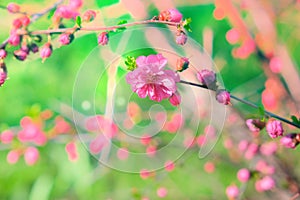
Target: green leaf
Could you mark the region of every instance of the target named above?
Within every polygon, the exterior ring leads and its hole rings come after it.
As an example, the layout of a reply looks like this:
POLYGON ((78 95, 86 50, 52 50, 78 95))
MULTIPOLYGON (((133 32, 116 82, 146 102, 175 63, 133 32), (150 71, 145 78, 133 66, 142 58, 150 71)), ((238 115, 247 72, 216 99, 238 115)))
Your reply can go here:
POLYGON ((294 116, 291 116, 291 118, 293 122, 294 123, 300 125, 300 117, 299 120, 296 116, 292 115, 294 116))
POLYGON ((52 18, 57 8, 56 6, 55 8, 54 8, 50 10, 48 15, 47 18, 50 19, 52 18))
POLYGON ((125 60, 125 65, 127 66, 127 70, 128 70, 132 71, 136 69, 137 65, 136 64, 136 59, 135 58, 131 56, 127 56, 125 60))
POLYGON ((80 16, 77 16, 76 19, 76 24, 79 26, 77 27, 81 27, 81 23, 82 21, 80 16))
MULTIPOLYGON (((119 27, 121 28, 117 28, 115 32, 121 32, 125 30, 127 28, 125 27, 119 27)), ((117 25, 120 25, 128 23, 127 22, 127 20, 122 20, 118 22, 117 25)))
POLYGON ((110 6, 119 2, 119 0, 96 0, 96 2, 99 8, 105 7, 106 6, 110 6))
POLYGON ((187 31, 192 32, 192 30, 190 24, 192 21, 192 19, 190 18, 188 18, 183 21, 183 26, 187 31))

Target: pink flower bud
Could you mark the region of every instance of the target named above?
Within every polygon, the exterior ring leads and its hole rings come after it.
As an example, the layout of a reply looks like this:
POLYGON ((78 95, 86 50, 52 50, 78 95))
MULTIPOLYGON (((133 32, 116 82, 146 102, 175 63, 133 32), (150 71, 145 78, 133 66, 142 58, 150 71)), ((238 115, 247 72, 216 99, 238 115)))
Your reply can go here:
POLYGON ((178 31, 176 34, 176 43, 179 45, 183 45, 187 42, 187 38, 186 34, 182 31, 178 31))
POLYGON ((151 140, 151 136, 147 134, 146 134, 142 136, 140 140, 141 144, 146 145, 150 144, 151 140))
POLYGON ((152 176, 152 174, 149 170, 145 169, 142 169, 140 172, 140 176, 142 179, 146 179, 152 176))
POLYGON ((67 45, 71 43, 74 38, 74 35, 73 34, 63 33, 59 36, 59 42, 63 45, 67 45))
POLYGON ((226 194, 229 199, 233 199, 237 197, 238 197, 239 193, 239 190, 237 186, 235 185, 230 185, 232 186, 228 186, 226 189, 226 194))
POLYGON ((108 34, 107 32, 103 32, 99 34, 98 37, 98 44, 103 46, 108 44, 109 39, 108 34))
POLYGON ((246 140, 241 140, 238 145, 238 149, 242 152, 246 150, 249 144, 250 143, 246 140))
POLYGON ((168 21, 175 22, 180 22, 182 19, 182 14, 176 9, 170 9, 168 10, 169 14, 169 18, 168 21))
POLYGON ((207 69, 204 69, 198 72, 197 73, 197 79, 204 85, 209 86, 207 87, 214 86, 216 85, 216 76, 215 72, 212 71, 207 69))
POLYGON ((237 177, 240 182, 247 182, 249 180, 250 176, 251 175, 249 170, 245 168, 241 169, 240 169, 237 174, 237 177))
POLYGON ((24 27, 28 26, 30 23, 30 18, 28 16, 24 16, 20 18, 23 28, 24 27))
POLYGON ((232 28, 234 29, 230 29, 226 34, 226 38, 227 40, 230 44, 234 44, 238 42, 240 38, 240 34, 238 30, 236 28, 232 28))
POLYGON ((13 27, 14 29, 18 29, 22 27, 22 22, 20 18, 16 18, 18 19, 13 20, 13 27))
POLYGON ((212 162, 207 162, 204 164, 204 168, 205 172, 209 173, 213 173, 215 170, 215 164, 212 162))
POLYGON ((216 100, 220 103, 226 105, 228 105, 230 102, 230 93, 228 91, 224 90, 218 90, 216 94, 216 100))
POLYGON ((12 32, 8 40, 8 43, 13 46, 18 46, 19 45, 21 40, 21 36, 13 32, 13 34, 12 32))
POLYGON ((275 182, 273 178, 269 176, 267 176, 265 177, 260 180, 256 181, 255 186, 257 191, 260 192, 267 191, 273 189, 275 186, 275 182))
POLYGON ((253 143, 249 144, 249 145, 246 151, 244 157, 246 158, 244 159, 250 160, 257 154, 258 150, 258 145, 254 143, 253 143))
POLYGON ((0 62, 0 86, 2 86, 6 80, 7 78, 7 71, 5 63, 1 62, 3 63, 0 62))
POLYGON ((179 105, 181 101, 181 97, 179 93, 177 92, 173 93, 173 94, 169 99, 170 103, 174 106, 178 106, 179 105))
POLYGON ((31 43, 29 47, 30 51, 34 53, 37 53, 39 50, 39 48, 37 44, 33 43, 31 43))
POLYGON ((87 10, 83 15, 82 20, 86 22, 90 22, 94 20, 96 16, 96 12, 92 10, 87 10))
POLYGON ((30 50, 27 44, 22 44, 20 50, 21 50, 25 52, 26 52, 27 56, 28 55, 30 50))
POLYGON ((34 147, 29 147, 25 150, 24 157, 26 164, 30 166, 35 164, 37 161, 39 157, 39 151, 34 147))
POLYGON ((20 6, 18 4, 14 3, 9 3, 7 6, 7 10, 11 13, 16 13, 20 11, 20 6))
POLYGON ((68 144, 67 142, 65 149, 68 155, 68 159, 71 161, 76 161, 78 159, 78 155, 76 146, 75 142, 69 142, 68 144))
POLYGON ((273 141, 270 142, 264 143, 263 143, 260 148, 260 149, 261 154, 268 156, 269 156, 273 154, 277 151, 278 147, 277 143, 273 141))
POLYGON ((2 59, 6 58, 7 54, 7 53, 4 49, 0 49, 0 59, 2 59))
POLYGON ((59 6, 55 12, 54 16, 53 17, 56 21, 56 19, 59 20, 59 18, 71 19, 75 19, 79 14, 78 12, 74 11, 72 7, 64 5, 60 5, 62 6, 59 6))
POLYGON ((300 140, 300 136, 299 134, 291 133, 289 134, 288 134, 282 137, 280 140, 281 145, 285 146, 287 148, 293 148, 293 149, 298 145, 300 140))
POLYGON ((265 127, 265 122, 260 121, 262 120, 256 119, 248 119, 247 121, 246 119, 246 124, 248 127, 250 131, 254 132, 258 132, 265 127))
POLYGON ((51 56, 52 52, 52 46, 49 42, 47 43, 41 48, 40 55, 42 59, 45 59, 51 56))
POLYGON ((10 164, 14 164, 19 160, 20 154, 18 150, 11 150, 7 155, 7 162, 10 164))
POLYGON ((182 57, 180 58, 178 58, 176 64, 176 70, 180 72, 181 72, 187 69, 189 64, 189 62, 188 58, 182 57))
POLYGON ((275 172, 275 168, 273 166, 269 165, 263 160, 260 160, 256 163, 255 168, 256 170, 264 174, 271 175, 269 174, 274 174, 275 172))
POLYGON ((6 130, 2 132, 0 136, 0 139, 3 144, 8 144, 12 142, 10 141, 12 141, 14 137, 14 133, 10 130, 6 130))
POLYGON ((163 198, 167 196, 168 192, 168 190, 166 188, 162 187, 161 187, 157 189, 157 196, 161 198, 163 198))
POLYGON ((156 146, 153 146, 151 145, 147 147, 146 150, 146 154, 150 157, 154 157, 156 153, 156 149, 157 151, 156 146))
POLYGON ((27 57, 28 53, 24 51, 21 49, 17 50, 15 50, 14 53, 15 58, 21 61, 24 61, 27 57))
POLYGON ((169 160, 170 161, 166 161, 164 166, 166 171, 170 172, 174 170, 175 166, 174 162, 169 160))
POLYGON ((282 136, 284 131, 282 125, 282 123, 280 121, 276 120, 269 120, 266 126, 266 130, 271 138, 275 138, 279 136, 282 136))

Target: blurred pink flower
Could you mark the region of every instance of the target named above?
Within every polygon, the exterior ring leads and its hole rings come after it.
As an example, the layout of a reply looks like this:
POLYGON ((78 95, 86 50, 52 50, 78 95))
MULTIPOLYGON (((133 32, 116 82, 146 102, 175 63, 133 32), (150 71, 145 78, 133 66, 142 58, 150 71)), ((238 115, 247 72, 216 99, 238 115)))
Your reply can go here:
POLYGON ((235 185, 231 185, 227 187, 226 190, 226 194, 229 199, 233 199, 237 197, 238 197, 239 193, 239 190, 237 186, 235 185))
POLYGON ((26 164, 30 166, 35 164, 37 161, 39 157, 39 151, 34 147, 29 147, 25 150, 24 157, 26 164))
POLYGON ((78 157, 78 154, 76 145, 74 141, 70 141, 72 142, 67 143, 65 147, 65 151, 67 152, 68 156, 68 158, 69 160, 75 162, 73 161, 77 161, 78 157))
POLYGON ((260 146, 260 150, 261 154, 268 156, 272 155, 273 154, 277 151, 278 147, 277 143, 273 141, 265 143, 264 143, 260 146))
POLYGON ((182 14, 176 9, 170 9, 162 11, 159 15, 159 20, 164 21, 176 22, 180 22, 182 19, 182 14))
POLYGON ((215 170, 215 164, 212 162, 209 161, 204 164, 204 168, 205 172, 209 173, 213 173, 215 170))
POLYGON ((119 148, 117 152, 117 157, 121 160, 126 160, 128 158, 129 154, 128 149, 125 147, 121 148, 119 148))
POLYGON ((14 164, 19 160, 20 154, 18 150, 11 150, 7 155, 7 162, 10 164, 14 164))
POLYGON ((164 68, 167 63, 167 59, 160 54, 156 54, 158 55, 141 56, 136 59, 136 63, 138 67, 133 71, 128 73, 126 76, 126 80, 131 86, 133 91, 137 93, 140 98, 145 98, 147 95, 152 100, 160 102, 163 98, 164 99, 171 97, 177 90, 176 82, 180 81, 178 74, 173 71, 169 70, 165 70, 164 68))
POLYGON ((6 130, 2 132, 0 136, 0 139, 3 144, 8 144, 12 142, 10 141, 12 141, 14 137, 14 133, 10 130, 6 130))
POLYGON ((260 180, 256 181, 255 186, 256 190, 259 192, 261 192, 273 189, 275 186, 275 182, 273 178, 269 176, 267 176, 265 177, 260 180))
POLYGON ((280 140, 281 145, 285 146, 287 148, 295 148, 299 143, 299 134, 291 133, 289 134, 288 134, 282 137, 280 140))
POLYGON ((166 161, 164 166, 166 171, 168 171, 169 172, 174 170, 175 166, 174 162, 169 160, 170 161, 166 161))
POLYGON ((161 198, 163 198, 167 196, 168 192, 168 190, 166 188, 162 187, 161 187, 157 189, 157 196, 161 198))
POLYGON ((7 10, 11 13, 16 13, 20 11, 20 6, 18 4, 14 3, 9 3, 7 6, 7 10))
POLYGON ((266 129, 268 133, 271 138, 275 138, 279 136, 282 136, 284 131, 282 125, 282 123, 280 121, 276 120, 269 120, 266 126, 266 129))
POLYGON ((245 168, 241 169, 240 169, 237 174, 237 177, 240 182, 247 182, 249 180, 250 176, 251 175, 249 170, 245 168))
POLYGON ((224 90, 219 90, 218 92, 217 90, 216 96, 216 100, 220 103, 226 105, 230 104, 230 93, 228 91, 224 90))

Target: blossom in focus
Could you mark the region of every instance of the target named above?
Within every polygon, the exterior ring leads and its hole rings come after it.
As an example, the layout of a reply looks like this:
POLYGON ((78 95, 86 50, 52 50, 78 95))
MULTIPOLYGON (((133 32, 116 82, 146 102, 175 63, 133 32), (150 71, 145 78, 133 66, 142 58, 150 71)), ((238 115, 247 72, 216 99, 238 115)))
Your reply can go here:
POLYGON ((162 11, 159 15, 159 20, 162 21, 178 22, 180 22, 182 19, 182 14, 176 9, 167 9, 169 10, 162 11))
POLYGON ((50 43, 46 43, 41 49, 40 54, 41 58, 45 59, 51 56, 52 52, 52 45, 50 43))
POLYGON ((247 121, 246 119, 246 124, 250 131, 254 132, 258 132, 265 127, 265 122, 262 121, 258 119, 248 119, 247 121))
POLYGON ((280 121, 276 120, 269 120, 266 126, 266 129, 268 133, 271 138, 275 138, 279 136, 282 136, 284 131, 282 125, 282 123, 280 121))
POLYGON ((215 72, 212 71, 207 69, 204 69, 198 72, 197 73, 197 79, 204 85, 209 86, 207 87, 212 87, 216 85, 216 76, 215 72))
POLYGON ((219 90, 218 92, 217 90, 216 96, 216 100, 220 103, 226 105, 228 105, 230 102, 230 93, 228 91, 224 90, 219 90))
POLYGON ((176 43, 179 45, 183 45, 187 42, 187 38, 186 34, 182 31, 178 31, 176 34, 176 43))
POLYGON ((133 91, 138 94, 139 98, 145 98, 147 95, 152 100, 159 102, 164 99, 170 98, 177 90, 176 83, 180 81, 179 75, 171 70, 165 70, 164 68, 167 63, 167 59, 160 54, 156 54, 158 55, 141 56, 136 59, 137 68, 134 71, 130 72, 126 75, 126 79, 127 83, 131 85, 133 91))
POLYGON ((98 37, 98 44, 103 46, 108 44, 109 39, 108 34, 107 32, 103 32, 99 34, 98 37))

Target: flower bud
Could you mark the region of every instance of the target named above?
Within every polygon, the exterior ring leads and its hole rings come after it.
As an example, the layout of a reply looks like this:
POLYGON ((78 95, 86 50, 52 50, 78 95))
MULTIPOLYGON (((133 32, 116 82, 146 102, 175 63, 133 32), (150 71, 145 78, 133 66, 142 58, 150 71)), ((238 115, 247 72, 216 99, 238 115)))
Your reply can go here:
POLYGON ((248 119, 247 121, 246 119, 246 124, 248 127, 250 131, 254 132, 258 132, 265 127, 265 122, 264 122, 259 119, 248 119))
POLYGON ((34 165, 37 161, 39 157, 39 151, 34 147, 28 147, 25 151, 24 155, 25 163, 30 166, 34 165))
POLYGON ((13 34, 12 32, 8 40, 8 43, 13 46, 18 46, 19 45, 21 40, 21 36, 13 32, 13 34))
POLYGON ((176 70, 180 72, 181 72, 187 69, 189 64, 189 62, 188 58, 182 57, 180 58, 178 58, 176 64, 176 70))
POLYGON ((22 23, 22 26, 25 27, 29 25, 30 23, 30 18, 28 16, 24 16, 21 18, 20 19, 22 23))
POLYGON ((70 44, 73 40, 74 39, 74 35, 72 34, 66 33, 64 33, 59 36, 59 41, 62 45, 66 45, 70 44))
POLYGON ((179 93, 177 92, 173 93, 173 94, 169 99, 170 103, 174 106, 178 106, 179 105, 181 101, 181 97, 179 93))
POLYGON ((282 137, 280 140, 281 145, 285 146, 287 148, 293 148, 293 149, 299 144, 300 140, 300 135, 295 133, 291 133, 289 134, 288 134, 282 137))
POLYGON ((7 54, 7 53, 4 49, 0 49, 0 59, 2 59, 6 58, 7 54))
POLYGON ((230 185, 232 186, 228 186, 226 189, 226 194, 229 199, 236 199, 234 198, 238 197, 239 193, 239 190, 237 186, 235 185, 230 185))
POLYGON ((186 34, 182 31, 178 31, 176 34, 176 43, 179 45, 183 45, 187 42, 187 38, 186 34))
POLYGON ((20 6, 18 4, 14 3, 9 3, 7 6, 7 10, 11 13, 16 13, 20 11, 20 6))
POLYGON ((250 171, 248 169, 244 168, 242 169, 240 169, 237 174, 237 177, 240 182, 244 182, 243 183, 248 181, 251 175, 250 171))
POLYGON ((92 10, 87 10, 83 15, 82 20, 85 22, 90 22, 94 20, 96 16, 96 12, 92 10))
POLYGON ((107 32, 102 32, 102 33, 98 35, 98 43, 99 45, 103 45, 103 46, 108 44, 109 39, 108 34, 107 32))
POLYGON ((20 18, 16 18, 18 19, 14 19, 12 25, 13 23, 13 28, 16 29, 18 29, 22 27, 22 22, 20 18))
POLYGON ((182 14, 176 9, 167 9, 169 10, 162 11, 159 15, 159 20, 162 21, 178 22, 180 22, 182 19, 182 14))
POLYGON ((44 60, 49 57, 51 56, 52 52, 52 46, 49 42, 47 43, 41 48, 40 55, 43 60, 44 60))
POLYGON ((197 73, 197 79, 204 85, 208 87, 215 86, 216 84, 216 76, 215 72, 212 71, 207 69, 204 69, 198 72, 197 73))
POLYGON ((226 105, 228 105, 230 102, 230 93, 228 91, 224 90, 218 90, 216 94, 216 100, 220 103, 226 105))
POLYGON ((20 49, 28 54, 29 54, 29 52, 30 50, 28 45, 26 44, 22 44, 20 49))
POLYGON ((27 55, 27 52, 26 52, 21 49, 17 50, 15 50, 14 53, 15 58, 21 61, 24 61, 27 57, 28 53, 27 55))
POLYGON ((34 53, 37 53, 39 50, 39 48, 37 44, 33 43, 31 43, 29 47, 30 51, 34 53))
POLYGON ((282 125, 282 123, 280 121, 276 120, 269 120, 266 126, 266 130, 271 138, 275 138, 279 136, 282 136, 284 131, 282 125))
POLYGON ((4 62, 1 62, 0 65, 0 86, 2 86, 6 80, 7 78, 7 71, 6 66, 4 62))

